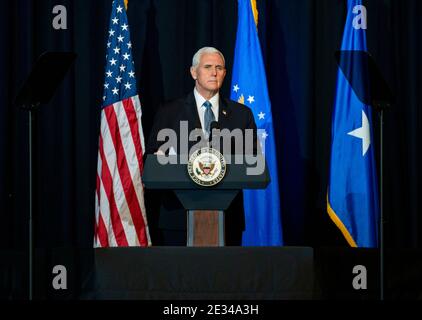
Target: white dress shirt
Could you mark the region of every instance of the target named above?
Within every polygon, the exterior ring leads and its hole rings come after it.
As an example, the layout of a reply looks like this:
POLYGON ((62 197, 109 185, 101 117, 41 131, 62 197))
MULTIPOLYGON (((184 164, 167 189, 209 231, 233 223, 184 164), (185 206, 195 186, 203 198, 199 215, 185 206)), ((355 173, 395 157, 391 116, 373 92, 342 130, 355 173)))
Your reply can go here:
MULTIPOLYGON (((196 102, 198 114, 200 119, 202 129, 205 135, 204 124, 204 119, 205 111, 206 107, 204 106, 203 105, 205 101, 208 101, 204 98, 200 94, 195 87, 194 90, 194 94, 196 102)), ((219 109, 219 92, 212 97, 212 98, 208 100, 212 105, 211 109, 212 109, 215 119, 215 121, 218 121, 219 109)))

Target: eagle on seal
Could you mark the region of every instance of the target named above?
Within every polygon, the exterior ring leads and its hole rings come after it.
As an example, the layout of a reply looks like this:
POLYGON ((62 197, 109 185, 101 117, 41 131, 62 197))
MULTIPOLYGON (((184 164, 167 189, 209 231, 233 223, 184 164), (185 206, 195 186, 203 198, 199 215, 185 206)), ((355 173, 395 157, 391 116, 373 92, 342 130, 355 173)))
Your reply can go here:
POLYGON ((200 164, 198 164, 201 170, 205 175, 209 175, 213 170, 215 166, 215 163, 209 163, 205 164, 201 162, 198 163, 200 164))

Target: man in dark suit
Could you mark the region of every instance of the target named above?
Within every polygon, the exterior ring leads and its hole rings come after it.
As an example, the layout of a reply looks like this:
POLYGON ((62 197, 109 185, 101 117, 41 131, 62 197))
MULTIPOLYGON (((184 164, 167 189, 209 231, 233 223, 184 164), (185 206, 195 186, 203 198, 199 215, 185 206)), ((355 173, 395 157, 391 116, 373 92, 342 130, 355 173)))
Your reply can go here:
MULTIPOLYGON (((210 134, 210 126, 213 121, 218 122, 220 130, 227 129, 231 131, 235 129, 247 130, 251 128, 256 135, 256 126, 252 112, 249 108, 241 104, 222 97, 219 92, 226 74, 225 61, 223 54, 215 48, 209 47, 203 47, 194 55, 190 71, 195 83, 195 89, 185 97, 166 103, 160 107, 155 117, 154 124, 150 134, 146 150, 147 154, 157 153, 164 142, 157 139, 158 132, 163 129, 171 129, 179 134, 181 121, 187 121, 189 134, 193 129, 201 129, 207 138, 210 134)), ((161 245, 186 245, 186 213, 173 192, 162 192, 161 197, 160 215, 158 224, 161 231, 161 245)), ((241 191, 226 212, 225 216, 226 238, 226 245, 241 245, 242 232, 244 227, 243 197, 241 191)), ((178 145, 171 149, 174 153, 179 154, 182 139, 188 140, 188 138, 178 136, 178 145)), ((189 151, 196 142, 189 141, 189 151)))

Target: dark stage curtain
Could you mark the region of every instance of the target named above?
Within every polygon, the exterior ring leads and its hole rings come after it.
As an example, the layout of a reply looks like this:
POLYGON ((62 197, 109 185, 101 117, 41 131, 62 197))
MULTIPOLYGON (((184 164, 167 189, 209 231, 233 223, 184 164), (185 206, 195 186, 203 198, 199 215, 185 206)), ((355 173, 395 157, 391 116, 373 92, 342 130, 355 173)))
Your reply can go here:
MULTIPOLYGON (((28 113, 13 106, 13 100, 36 58, 44 51, 75 51, 78 55, 77 61, 51 102, 36 114, 35 219, 37 247, 45 248, 67 246, 90 247, 93 241, 94 221, 94 202, 98 140, 106 42, 111 1, 61 0, 60 4, 66 6, 68 15, 68 30, 54 30, 52 25, 54 1, 44 0, 4 1, 0 15, 0 33, 2 49, 0 53, 0 243, 3 248, 24 249, 27 241, 28 187, 28 113)), ((340 47, 346 12, 346 0, 262 0, 257 2, 260 9, 259 30, 267 72, 267 79, 272 103, 278 158, 283 231, 286 245, 326 246, 346 246, 346 242, 324 211, 329 163, 331 119, 337 69, 333 55, 340 47)), ((385 208, 387 245, 391 247, 422 247, 421 171, 422 81, 421 43, 422 35, 422 3, 418 1, 371 0, 364 2, 368 10, 368 47, 396 96, 396 104, 385 115, 385 208)), ((148 136, 156 109, 160 102, 186 94, 194 87, 189 72, 192 56, 196 50, 205 45, 215 46, 225 54, 228 73, 222 91, 225 96, 229 95, 237 19, 237 0, 130 0, 128 12, 139 92, 143 108, 144 134, 148 136)), ((147 213, 154 218, 154 210, 147 213)))

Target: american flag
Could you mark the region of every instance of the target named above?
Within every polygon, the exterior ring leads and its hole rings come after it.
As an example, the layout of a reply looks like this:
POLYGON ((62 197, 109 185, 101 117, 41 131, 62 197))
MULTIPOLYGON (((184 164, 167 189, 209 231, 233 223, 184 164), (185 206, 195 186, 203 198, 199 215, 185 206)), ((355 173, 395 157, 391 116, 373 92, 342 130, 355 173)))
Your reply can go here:
POLYGON ((151 246, 144 202, 144 191, 141 176, 143 168, 144 137, 141 121, 141 106, 137 92, 135 73, 128 21, 123 0, 113 0, 108 36, 103 99, 101 115, 101 130, 99 140, 96 193, 96 218, 94 240, 94 247, 141 246, 151 246))

